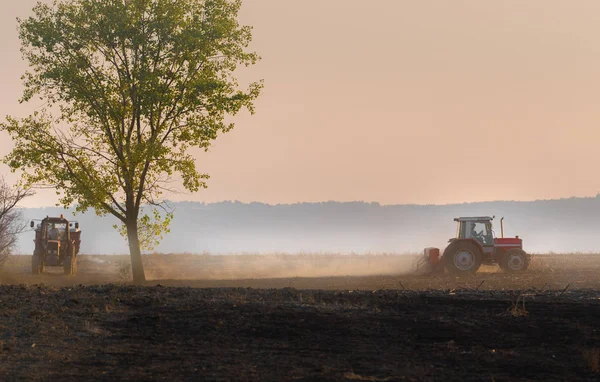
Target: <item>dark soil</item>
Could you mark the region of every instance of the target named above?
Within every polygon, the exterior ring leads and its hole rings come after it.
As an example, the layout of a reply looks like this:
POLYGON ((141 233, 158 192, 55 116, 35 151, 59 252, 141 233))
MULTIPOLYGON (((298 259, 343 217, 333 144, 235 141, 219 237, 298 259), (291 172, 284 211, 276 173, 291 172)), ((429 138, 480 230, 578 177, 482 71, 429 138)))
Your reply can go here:
POLYGON ((159 286, 137 287, 112 285, 63 287, 0 285, 0 380, 132 380, 283 381, 287 380, 438 381, 480 381, 528 380, 551 381, 600 380, 600 293, 595 290, 504 292, 466 290, 448 291, 326 291, 320 290, 223 288, 219 289, 170 288, 159 286))

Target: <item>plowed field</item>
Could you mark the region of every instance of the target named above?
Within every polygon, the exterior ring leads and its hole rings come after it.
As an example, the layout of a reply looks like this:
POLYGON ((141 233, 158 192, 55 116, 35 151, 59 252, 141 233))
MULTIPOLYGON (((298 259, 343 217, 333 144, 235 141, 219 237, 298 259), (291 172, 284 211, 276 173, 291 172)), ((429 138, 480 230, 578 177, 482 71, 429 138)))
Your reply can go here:
POLYGON ((65 278, 58 269, 42 276, 31 276, 27 256, 13 258, 6 266, 0 287, 0 380, 148 380, 277 381, 285 380, 380 381, 411 380, 415 381, 600 380, 600 256, 566 255, 536 257, 529 273, 509 276, 491 267, 466 280, 448 276, 427 277, 410 274, 408 259, 397 256, 346 257, 290 256, 283 263, 280 257, 242 256, 226 259, 208 256, 155 256, 145 257, 149 280, 146 286, 128 286, 123 257, 81 257, 79 275, 65 278))

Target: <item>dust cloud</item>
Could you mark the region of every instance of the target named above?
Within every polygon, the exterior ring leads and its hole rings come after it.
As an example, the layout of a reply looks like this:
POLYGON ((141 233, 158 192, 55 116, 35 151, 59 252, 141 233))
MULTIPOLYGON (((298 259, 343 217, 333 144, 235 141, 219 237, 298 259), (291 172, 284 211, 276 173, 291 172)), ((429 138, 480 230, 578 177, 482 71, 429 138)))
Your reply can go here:
MULTIPOLYGON (((423 255, 415 254, 371 254, 367 255, 319 254, 246 254, 239 255, 178 254, 151 254, 142 256, 147 280, 212 281, 281 279, 376 276, 391 276, 411 274, 415 271, 416 264, 423 255)), ((126 283, 131 281, 131 269, 129 255, 78 255, 78 272, 75 279, 64 278, 62 267, 47 267, 44 276, 36 278, 31 276, 31 255, 16 255, 9 258, 0 274, 0 283, 16 284, 41 282, 61 286, 77 283, 89 284, 126 283)))
POLYGON ((218 256, 206 255, 183 255, 146 255, 144 260, 147 277, 151 279, 183 279, 224 280, 278 278, 302 278, 348 276, 366 276, 407 274, 413 271, 417 255, 393 255, 389 254, 375 255, 323 255, 319 254, 311 255, 288 255, 284 254, 262 255, 222 255, 218 256))

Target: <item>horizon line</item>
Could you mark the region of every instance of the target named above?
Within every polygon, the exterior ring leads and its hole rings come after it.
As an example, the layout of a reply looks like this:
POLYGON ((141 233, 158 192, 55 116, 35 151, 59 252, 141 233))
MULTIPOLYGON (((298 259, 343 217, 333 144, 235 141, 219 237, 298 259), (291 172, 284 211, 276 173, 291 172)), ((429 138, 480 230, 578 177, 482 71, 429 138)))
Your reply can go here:
MULTIPOLYGON (((468 202, 470 201, 439 204, 433 203, 424 204, 414 203, 401 203, 385 204, 375 201, 366 201, 362 200, 346 201, 331 200, 325 201, 302 201, 287 203, 272 203, 257 201, 246 202, 238 200, 224 200, 213 202, 186 200, 174 201, 165 199, 165 203, 174 204, 192 203, 206 205, 227 204, 225 203, 246 205, 259 204, 269 206, 293 206, 305 204, 326 204, 330 203, 337 204, 359 204, 376 205, 382 207, 412 206, 421 207, 442 207, 492 203, 522 203, 547 202, 577 199, 595 199, 600 197, 600 193, 593 196, 576 196, 556 198, 546 199, 516 200, 501 199, 497 200, 480 201, 468 202)), ((76 205, 66 208, 61 206, 51 205, 41 205, 37 206, 21 206, 22 209, 49 208, 70 209, 76 205)))

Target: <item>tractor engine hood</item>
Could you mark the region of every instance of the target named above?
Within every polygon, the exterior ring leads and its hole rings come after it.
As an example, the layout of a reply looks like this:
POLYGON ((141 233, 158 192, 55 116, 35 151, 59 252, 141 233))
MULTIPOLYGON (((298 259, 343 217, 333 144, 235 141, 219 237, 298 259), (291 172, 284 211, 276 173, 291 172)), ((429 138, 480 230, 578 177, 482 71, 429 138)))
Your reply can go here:
POLYGON ((505 246, 514 246, 512 247, 522 246, 522 239, 518 237, 514 237, 516 238, 496 238, 494 239, 495 243, 495 245, 500 247, 505 246))

